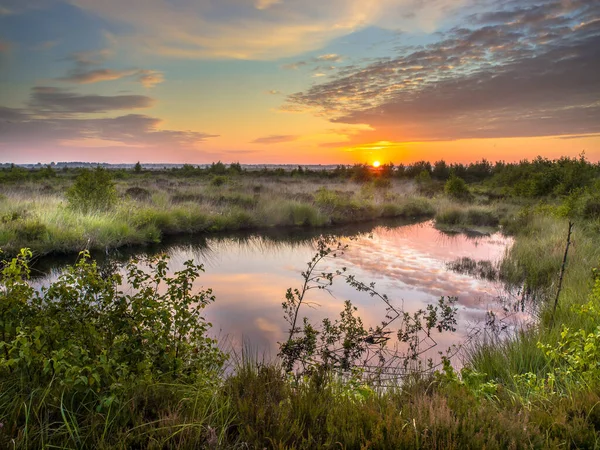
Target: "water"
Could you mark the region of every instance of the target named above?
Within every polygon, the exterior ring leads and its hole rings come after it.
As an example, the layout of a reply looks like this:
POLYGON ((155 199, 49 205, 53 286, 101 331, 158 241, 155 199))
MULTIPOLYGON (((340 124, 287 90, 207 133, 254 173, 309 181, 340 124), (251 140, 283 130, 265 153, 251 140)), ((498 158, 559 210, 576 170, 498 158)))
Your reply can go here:
MULTIPOLYGON (((453 272, 447 268, 447 263, 464 256, 477 260, 499 261, 513 241, 499 234, 470 236, 463 234, 449 235, 436 230, 431 222, 400 224, 396 222, 380 225, 366 224, 328 230, 349 246, 344 255, 322 266, 322 270, 333 270, 344 267, 358 279, 368 283, 374 280, 378 292, 387 294, 394 306, 411 312, 435 302, 442 296, 458 296, 458 326, 456 332, 434 335, 438 344, 431 354, 462 342, 482 325, 488 311, 502 312, 506 293, 500 284, 453 272)), ((185 260, 192 259, 204 265, 205 273, 201 275, 197 287, 212 288, 217 301, 207 307, 205 317, 214 325, 210 333, 237 350, 245 346, 267 357, 277 355, 278 343, 286 338, 288 326, 283 317, 281 305, 287 288, 301 287, 300 273, 315 253, 317 231, 288 230, 280 233, 238 234, 209 237, 187 237, 167 242, 160 246, 115 253, 111 255, 92 255, 101 261, 125 260, 133 254, 165 252, 170 256, 171 273, 182 268, 185 260)), ((358 313, 367 326, 380 324, 385 315, 385 306, 380 300, 356 291, 339 280, 330 291, 310 290, 307 299, 313 306, 304 308, 300 314, 314 321, 327 317, 336 318, 348 298, 358 308, 358 313)), ((74 257, 40 261, 34 267, 37 271, 36 286, 46 285, 57 276, 64 264, 73 262, 74 257)))

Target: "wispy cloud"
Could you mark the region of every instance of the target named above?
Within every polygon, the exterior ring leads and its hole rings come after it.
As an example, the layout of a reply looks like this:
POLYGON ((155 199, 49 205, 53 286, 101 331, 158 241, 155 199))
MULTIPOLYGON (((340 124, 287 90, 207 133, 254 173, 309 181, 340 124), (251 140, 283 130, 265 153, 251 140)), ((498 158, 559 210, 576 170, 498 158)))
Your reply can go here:
POLYGON ((150 97, 139 95, 120 95, 114 96, 92 95, 82 95, 66 90, 53 87, 33 87, 29 106, 38 112, 50 112, 74 114, 79 113, 99 113, 116 110, 124 110, 142 108, 149 108, 154 104, 154 100, 150 97))
POLYGON ((292 135, 268 135, 270 136, 260 137, 250 142, 256 144, 275 144, 296 141, 300 136, 292 135))
POLYGON ((336 54, 325 54, 317 57, 316 59, 319 61, 337 62, 341 62, 342 61, 342 57, 340 55, 336 54))
POLYGON ((163 73, 158 71, 152 70, 139 70, 137 73, 137 80, 143 85, 148 88, 151 88, 163 82, 164 82, 164 77, 163 73))
POLYGON ((96 70, 82 71, 76 70, 70 72, 67 76, 59 78, 60 81, 71 82, 81 84, 86 84, 107 81, 116 80, 133 75, 138 72, 135 70, 118 71, 109 69, 94 69, 96 70))
POLYGON ((82 84, 88 84, 106 81, 113 81, 128 77, 133 77, 145 87, 150 88, 164 81, 164 76, 161 72, 150 70, 131 69, 127 70, 97 69, 89 70, 74 69, 65 76, 57 79, 61 81, 82 84))
POLYGON ((102 49, 86 50, 72 53, 66 58, 76 63, 79 67, 84 67, 101 64, 109 58, 115 51, 111 48, 100 48, 102 49))
POLYGON ((255 7, 260 10, 263 10, 268 8, 276 4, 282 3, 282 0, 257 0, 255 4, 255 7))
POLYGON ((305 61, 298 61, 296 62, 285 64, 281 66, 283 69, 290 70, 297 70, 302 67, 307 65, 307 62, 305 61))
POLYGON ((155 54, 183 58, 224 58, 269 60, 296 55, 320 49, 332 40, 369 26, 389 27, 394 29, 426 27, 430 29, 455 5, 460 5, 464 0, 438 0, 427 2, 420 0, 328 0, 307 0, 300 2, 269 0, 241 0, 193 2, 189 0, 156 0, 143 2, 143 12, 137 0, 70 0, 71 3, 87 11, 128 26, 128 42, 155 54), (248 8, 249 3, 255 7, 248 8))
POLYGON ((67 147, 78 151, 81 156, 83 149, 116 149, 122 157, 128 154, 135 154, 138 158, 147 155, 149 151, 162 151, 166 149, 177 154, 192 156, 200 144, 211 138, 219 137, 217 135, 194 131, 167 130, 158 128, 162 121, 158 118, 137 114, 129 114, 112 118, 102 118, 40 117, 34 112, 26 113, 21 110, 0 107, 0 147, 8 145, 13 149, 21 149, 28 153, 34 148, 42 149, 67 147))

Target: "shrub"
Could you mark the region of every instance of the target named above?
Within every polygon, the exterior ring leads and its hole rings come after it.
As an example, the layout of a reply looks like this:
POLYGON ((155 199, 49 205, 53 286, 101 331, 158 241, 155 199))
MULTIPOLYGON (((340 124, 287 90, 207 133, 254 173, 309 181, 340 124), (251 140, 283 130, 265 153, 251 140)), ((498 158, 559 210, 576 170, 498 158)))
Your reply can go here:
POLYGON ((210 183, 211 186, 219 187, 227 183, 228 179, 227 177, 220 175, 218 175, 213 177, 210 183))
POLYGON ((459 200, 467 200, 471 198, 471 194, 468 188, 466 182, 462 178, 452 175, 446 182, 444 186, 444 190, 445 194, 452 198, 459 200))
POLYGON ((151 199, 151 193, 147 189, 139 187, 129 187, 125 192, 125 195, 130 198, 140 201, 147 201, 151 199))
POLYGON ((374 187, 378 189, 388 189, 391 187, 392 183, 390 179, 388 178, 379 177, 374 180, 374 187))
MULTIPOLYGON (((165 255, 143 261, 131 260, 125 268, 125 280, 117 273, 103 274, 85 251, 81 253, 79 261, 48 287, 41 290, 34 290, 28 282, 30 251, 22 250, 19 256, 2 264, 0 296, 0 332, 3 355, 0 359, 0 379, 9 381, 14 395, 29 394, 44 386, 47 390, 43 396, 49 400, 45 414, 58 414, 58 409, 64 398, 76 403, 83 401, 99 412, 110 411, 111 404, 118 403, 119 394, 133 387, 161 382, 195 382, 206 378, 206 374, 219 369, 224 361, 224 356, 217 348, 214 341, 206 336, 209 325, 201 315, 204 307, 215 300, 210 290, 191 289, 203 267, 190 261, 185 262, 183 269, 168 277, 168 259, 165 255), (123 281, 128 288, 126 293, 120 290, 123 281)), ((0 417, 15 413, 8 422, 24 424, 26 412, 18 407, 8 411, 1 409, 13 406, 2 403, 0 407, 0 417)))
POLYGON ((99 166, 93 170, 84 170, 76 179, 72 187, 68 190, 66 195, 71 208, 87 213, 96 210, 100 211, 107 210, 113 207, 117 200, 117 195, 115 186, 110 174, 107 170, 99 166))

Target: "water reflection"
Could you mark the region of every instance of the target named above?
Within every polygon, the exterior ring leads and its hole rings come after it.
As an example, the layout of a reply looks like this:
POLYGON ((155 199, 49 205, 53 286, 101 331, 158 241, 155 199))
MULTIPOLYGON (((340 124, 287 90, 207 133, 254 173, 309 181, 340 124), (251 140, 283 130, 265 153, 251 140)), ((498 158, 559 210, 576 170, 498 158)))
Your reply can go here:
MULTIPOLYGON (((260 353, 276 355, 279 342, 286 337, 287 325, 282 316, 281 304, 287 287, 300 287, 300 273, 314 254, 317 231, 294 230, 283 233, 241 234, 173 239, 160 246, 129 250, 107 255, 92 255, 102 263, 126 260, 133 255, 163 252, 169 253, 171 273, 181 269, 188 258, 204 265, 206 273, 201 276, 198 287, 211 288, 217 300, 206 309, 206 317, 213 325, 212 333, 222 339, 226 336, 233 347, 239 349, 245 344, 260 353)), ((378 292, 387 294, 395 306, 414 311, 438 300, 440 296, 458 296, 458 332, 440 336, 439 351, 464 339, 471 329, 483 320, 488 310, 502 310, 498 299, 504 292, 499 284, 448 270, 446 264, 461 257, 469 257, 475 260, 498 261, 512 241, 498 234, 486 236, 447 235, 435 229, 432 223, 404 224, 394 222, 381 225, 366 224, 336 229, 336 235, 349 247, 343 256, 326 264, 322 270, 333 270, 344 267, 362 281, 375 281, 378 292)), ((385 305, 367 294, 357 292, 340 281, 332 287, 331 294, 324 291, 311 290, 309 300, 319 306, 304 309, 304 315, 313 320, 337 317, 347 299, 352 301, 366 326, 379 324, 385 315, 385 305)), ((56 277, 65 263, 73 263, 74 257, 41 261, 34 267, 38 270, 37 286, 46 284, 56 277)))

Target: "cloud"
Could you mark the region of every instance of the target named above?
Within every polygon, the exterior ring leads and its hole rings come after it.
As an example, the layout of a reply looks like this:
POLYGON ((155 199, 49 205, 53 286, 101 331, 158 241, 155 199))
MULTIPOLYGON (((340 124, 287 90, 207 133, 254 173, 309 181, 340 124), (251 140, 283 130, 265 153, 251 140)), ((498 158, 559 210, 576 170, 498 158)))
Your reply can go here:
POLYGON ((76 69, 71 71, 65 76, 57 79, 61 81, 82 84, 88 84, 106 81, 111 81, 134 76, 136 80, 146 87, 150 88, 164 81, 164 76, 160 71, 135 69, 123 70, 101 69, 87 70, 76 69))
POLYGON ((280 95, 281 93, 281 91, 272 89, 273 90, 270 90, 266 91, 267 94, 272 95, 280 95))
POLYGON ((148 88, 151 88, 164 81, 164 77, 163 73, 158 71, 152 70, 141 70, 137 72, 137 80, 143 85, 148 88))
POLYGON ((299 61, 297 62, 285 64, 281 66, 283 69, 290 70, 298 70, 299 68, 307 65, 307 62, 305 61, 299 61))
POLYGON ((470 17, 472 28, 455 28, 444 34, 439 41, 425 46, 399 48, 399 55, 341 69, 333 79, 288 97, 284 110, 309 111, 322 115, 337 123, 369 124, 387 139, 400 142, 413 141, 495 137, 512 137, 596 133, 600 131, 600 33, 600 2, 548 0, 542 3, 505 1, 493 3, 499 9, 470 17))
POLYGON ((325 55, 321 55, 316 58, 318 61, 337 62, 341 62, 342 60, 341 56, 337 54, 323 54, 325 55))
POLYGON ((269 135, 271 136, 261 137, 256 139, 250 142, 256 144, 275 144, 295 141, 299 137, 295 135, 269 135))
POLYGON ((119 71, 108 69, 95 69, 97 70, 81 71, 71 71, 67 76, 59 78, 60 81, 73 82, 73 83, 84 84, 94 83, 104 81, 116 80, 133 75, 138 72, 135 70, 129 70, 119 71))
POLYGON ((263 10, 268 8, 276 4, 282 3, 282 0, 257 0, 255 4, 255 7, 260 10, 263 10))
POLYGON ((218 136, 204 132, 165 130, 159 128, 162 121, 158 118, 137 114, 129 114, 112 118, 98 118, 90 119, 57 117, 41 118, 32 114, 25 114, 21 111, 0 106, 0 146, 8 147, 12 149, 32 149, 59 148, 63 150, 67 147, 84 148, 111 148, 151 150, 156 149, 174 152, 192 150, 208 139, 218 136))
POLYGON ((110 48, 103 48, 99 49, 75 52, 70 54, 66 59, 75 62, 79 66, 84 67, 101 64, 113 54, 113 50, 110 48))
POLYGON ((91 95, 81 95, 62 89, 51 87, 33 87, 29 105, 38 112, 77 113, 99 113, 114 110, 121 110, 143 108, 149 108, 154 104, 154 100, 150 97, 138 95, 121 95, 113 96, 91 95))
POLYGON ((464 0, 434 0, 426 2, 422 0, 328 0, 283 1, 265 0, 154 0, 143 2, 136 0, 67 0, 72 4, 86 11, 128 27, 128 34, 120 38, 120 43, 126 42, 154 54, 180 58, 224 58, 270 60, 292 56, 321 49, 330 41, 369 26, 387 27, 394 30, 403 29, 435 28, 438 22, 456 6, 462 4, 464 0))
POLYGON ((0 106, 0 121, 9 121, 7 122, 15 121, 19 121, 27 119, 28 115, 21 110, 12 108, 4 107, 0 106))

